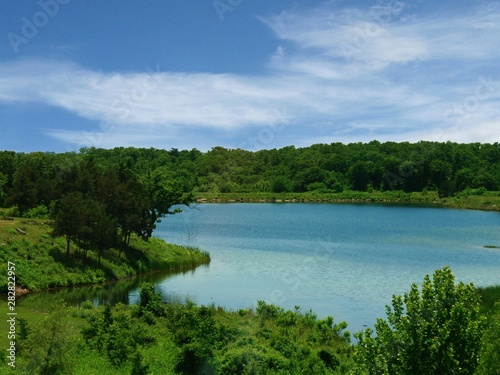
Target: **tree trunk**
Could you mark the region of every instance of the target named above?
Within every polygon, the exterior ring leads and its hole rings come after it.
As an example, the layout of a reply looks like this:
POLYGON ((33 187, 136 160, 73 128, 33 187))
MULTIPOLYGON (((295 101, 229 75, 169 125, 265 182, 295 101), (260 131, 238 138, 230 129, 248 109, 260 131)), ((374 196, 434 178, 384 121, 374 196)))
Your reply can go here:
POLYGON ((67 235, 66 238, 67 242, 66 257, 67 262, 69 259, 70 248, 71 236, 67 235))

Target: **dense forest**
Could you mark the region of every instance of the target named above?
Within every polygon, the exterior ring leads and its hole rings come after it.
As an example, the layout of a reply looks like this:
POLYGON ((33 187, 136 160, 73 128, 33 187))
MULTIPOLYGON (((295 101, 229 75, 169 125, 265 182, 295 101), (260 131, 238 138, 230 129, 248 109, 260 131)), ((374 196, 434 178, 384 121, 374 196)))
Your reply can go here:
POLYGON ((314 191, 322 193, 341 192, 346 190, 375 191, 400 190, 406 192, 438 191, 440 196, 446 197, 468 189, 500 190, 500 144, 467 144, 427 142, 401 143, 373 141, 369 143, 334 144, 319 144, 304 148, 286 147, 279 149, 252 151, 216 147, 204 153, 196 149, 188 150, 169 150, 128 148, 102 149, 83 149, 78 153, 35 153, 25 154, 6 151, 0 152, 0 205, 7 206, 17 205, 22 216, 35 207, 44 206, 49 210, 52 202, 60 199, 63 194, 79 190, 101 190, 102 195, 107 186, 126 185, 127 190, 155 188, 143 184, 168 182, 169 190, 178 193, 204 193, 301 192, 314 191), (91 187, 99 183, 101 188, 91 187))

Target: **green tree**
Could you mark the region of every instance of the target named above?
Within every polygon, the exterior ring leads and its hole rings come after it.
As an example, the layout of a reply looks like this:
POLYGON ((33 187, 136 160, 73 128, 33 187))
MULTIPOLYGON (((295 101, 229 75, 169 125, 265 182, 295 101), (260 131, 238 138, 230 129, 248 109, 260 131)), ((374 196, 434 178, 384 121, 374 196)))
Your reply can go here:
POLYGON ((355 335, 358 340, 357 353, 358 373, 365 374, 411 375, 416 374, 422 375, 473 374, 478 364, 482 333, 483 321, 479 314, 478 299, 472 284, 466 285, 462 283, 455 285, 455 278, 449 266, 435 271, 432 281, 428 275, 424 278, 421 293, 416 283, 412 285, 410 292, 400 296, 393 296, 392 309, 387 305, 387 321, 379 318, 375 326, 377 336, 372 337, 372 330, 368 329, 355 335))
POLYGON ((69 259, 71 241, 75 239, 80 232, 83 225, 83 214, 87 205, 82 194, 78 192, 73 192, 65 195, 60 199, 56 207, 56 211, 53 226, 53 236, 65 236, 67 245, 66 250, 66 258, 69 259))
POLYGON ((5 199, 7 196, 5 189, 5 185, 6 186, 8 181, 6 176, 1 172, 0 173, 0 206, 3 206, 5 199))
POLYGON ((350 181, 354 190, 365 191, 370 183, 372 182, 372 175, 374 171, 374 163, 370 161, 358 161, 350 167, 347 174, 350 181))
POLYGON ((188 205, 192 200, 192 195, 183 193, 178 181, 174 179, 172 173, 166 168, 159 167, 153 171, 146 173, 140 180, 145 193, 145 202, 147 209, 144 216, 142 235, 145 239, 151 237, 153 231, 156 227, 156 223, 168 214, 173 214, 183 211, 178 207, 172 208, 178 205, 188 205))
POLYGON ((290 181, 284 176, 276 176, 271 180, 270 184, 270 188, 273 193, 281 193, 290 191, 290 181))
POLYGON ((9 196, 7 200, 7 205, 17 205, 19 211, 19 215, 22 217, 27 210, 36 206, 37 204, 38 185, 37 184, 39 179, 37 170, 26 164, 21 164, 16 171, 14 175, 13 187, 9 190, 9 196))

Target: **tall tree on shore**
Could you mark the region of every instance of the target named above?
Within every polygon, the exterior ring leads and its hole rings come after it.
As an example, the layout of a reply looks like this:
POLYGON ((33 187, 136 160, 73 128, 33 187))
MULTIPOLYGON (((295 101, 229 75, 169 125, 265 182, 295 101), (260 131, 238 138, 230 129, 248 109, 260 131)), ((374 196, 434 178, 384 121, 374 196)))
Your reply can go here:
POLYGON ((148 209, 144 212, 143 223, 143 229, 140 231, 144 239, 151 237, 153 231, 160 220, 167 215, 183 212, 179 205, 187 205, 193 201, 192 195, 183 193, 179 182, 176 180, 171 172, 165 168, 159 167, 152 171, 149 171, 141 177, 140 181, 145 193, 145 202, 148 209))

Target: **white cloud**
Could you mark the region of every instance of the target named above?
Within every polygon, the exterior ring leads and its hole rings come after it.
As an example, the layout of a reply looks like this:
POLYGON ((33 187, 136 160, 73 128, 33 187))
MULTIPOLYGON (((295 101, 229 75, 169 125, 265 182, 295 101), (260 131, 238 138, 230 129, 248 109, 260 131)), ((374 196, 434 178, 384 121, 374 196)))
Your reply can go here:
MULTIPOLYGON (((257 76, 226 74, 164 72, 159 67, 145 68, 143 72, 127 73, 96 72, 69 62, 33 60, 0 64, 0 103, 35 102, 60 108, 96 122, 100 128, 93 135, 107 137, 100 142, 104 146, 136 144, 175 139, 179 142, 183 135, 198 132, 237 134, 238 130, 266 126, 273 121, 275 110, 287 106, 289 119, 287 137, 292 137, 298 129, 296 144, 321 139, 334 141, 405 140, 433 139, 437 135, 460 141, 492 141, 500 139, 500 130, 498 126, 500 97, 493 94, 460 123, 445 121, 447 111, 457 105, 462 105, 468 96, 474 95, 478 77, 497 74, 500 39, 500 11, 496 6, 485 11, 481 8, 470 14, 453 14, 425 15, 408 13, 401 2, 392 2, 390 6, 377 6, 366 9, 340 8, 332 1, 306 12, 286 11, 274 17, 263 19, 279 39, 275 52, 269 59, 270 72, 257 76), (316 123, 335 123, 330 135, 314 134, 316 123), (303 127, 310 127, 311 131, 305 133, 303 127)), ((74 132, 64 129, 50 129, 49 134, 68 143, 82 143, 82 132, 74 132)))

